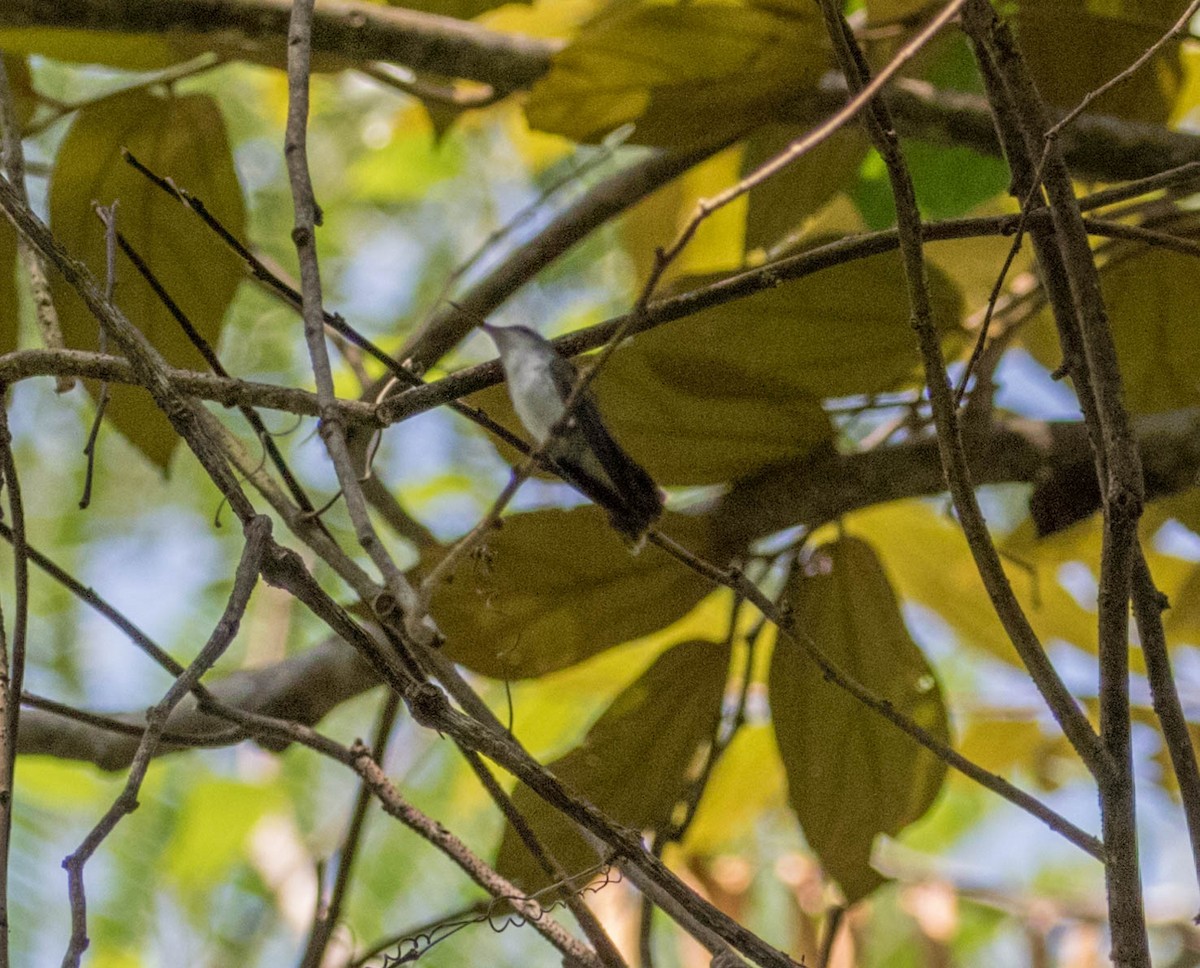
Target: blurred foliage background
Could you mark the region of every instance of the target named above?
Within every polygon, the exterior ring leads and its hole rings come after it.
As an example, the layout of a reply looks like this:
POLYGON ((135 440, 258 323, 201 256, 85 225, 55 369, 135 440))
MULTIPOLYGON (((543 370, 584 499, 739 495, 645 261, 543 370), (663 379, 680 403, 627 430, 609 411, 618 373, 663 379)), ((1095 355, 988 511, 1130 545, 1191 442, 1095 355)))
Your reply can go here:
MULTIPOLYGON (((592 508, 563 484, 536 478, 523 488, 505 526, 433 601, 448 651, 528 749, 614 816, 658 835, 672 867, 768 941, 815 965, 831 911, 850 901, 830 966, 1091 965, 1106 961, 1102 867, 1033 820, 951 771, 832 689, 730 593, 710 586, 653 548, 631 558, 592 508), (720 749, 696 803, 697 751, 720 749)), ((627 168, 698 145, 708 157, 573 245, 504 302, 491 319, 562 335, 628 311, 655 259, 701 199, 738 180, 827 113, 819 85, 832 64, 812 3, 430 2, 413 6, 553 43, 549 71, 513 95, 467 110, 428 93, 437 84, 469 104, 486 86, 325 55, 314 78, 309 156, 325 223, 318 236, 327 305, 387 351, 401 353, 445 306, 543 238, 549 224, 627 168)), ((1089 831, 1099 826, 1093 786, 1036 696, 994 614, 938 483, 901 496, 877 480, 817 511, 778 482, 823 473, 824 460, 920 445, 930 430, 898 259, 886 253, 843 263, 647 332, 612 357, 595 390, 616 434, 672 495, 663 530, 722 564, 735 562, 795 614, 827 653, 976 762, 1013 780, 1089 831)), ((121 160, 121 148, 196 197, 285 277, 297 277, 282 146, 287 94, 282 38, 250 48, 231 36, 37 26, 0 12, 0 43, 22 121, 31 202, 73 252, 101 271, 105 236, 89 205, 118 199, 117 222, 240 379, 311 387, 298 315, 244 279, 241 265, 196 219, 121 160)), ((301 748, 276 753, 246 744, 163 756, 152 767, 140 802, 87 867, 92 966, 296 964, 358 793, 351 774, 301 748)), ((91 507, 78 510, 94 397, 30 379, 13 384, 9 403, 32 543, 179 658, 193 656, 221 613, 241 541, 215 490, 142 393, 118 387, 101 438, 91 507)), ((708 220, 663 280, 674 294, 894 223, 883 163, 854 126, 708 220)), ((1030 516, 1037 475, 999 475, 979 492, 1019 597, 1068 685, 1094 706, 1099 519, 1088 512, 1046 528, 1030 516)), ((14 965, 57 964, 70 923, 62 861, 122 789, 123 775, 47 753, 19 758, 11 880, 14 965)), ((1104 284, 1133 413, 1188 421, 1199 404, 1194 254, 1097 239, 1104 284)), ((507 478, 510 455, 444 407, 409 419, 384 433, 374 471, 420 528, 394 540, 397 559, 420 569, 485 513, 507 478)), ((35 578, 27 691, 97 713, 135 713, 156 702, 171 680, 61 584, 35 578)), ((479 892, 429 846, 373 811, 328 964, 346 964, 390 938, 412 937, 478 902, 479 892)), ((1163 0, 1005 3, 1048 101, 1069 108, 1160 37, 1187 5, 1163 0)), ((1156 964, 1200 965, 1196 888, 1174 779, 1140 674, 1135 683, 1135 744, 1146 897, 1156 964)), ((1060 350, 1025 247, 1009 272, 999 305, 987 420, 1078 421, 1071 387, 1051 378, 1060 350)), ((491 801, 447 741, 399 716, 383 764, 405 795, 506 871, 541 886, 491 801)), ((1182 479, 1166 472, 1141 528, 1153 573, 1174 606, 1166 618, 1186 713, 1200 723, 1200 500, 1181 444, 1182 479)), ((928 133, 903 141, 926 219, 1011 214, 1006 164, 974 144, 928 133)), ((928 266, 945 353, 960 376, 1011 240, 998 233, 930 244, 928 266)), ((1094 106, 1123 133, 1195 133, 1200 44, 1184 38, 1094 106)), ((306 653, 328 634, 285 594, 262 586, 215 680, 306 653)), ((422 955, 428 965, 558 963, 532 930, 472 924, 422 955)), ((272 436, 319 505, 337 488, 312 419, 263 412, 272 436)), ((177 367, 205 368, 158 300, 123 262, 116 301, 177 367)), ((0 225, 0 337, 7 352, 39 345, 32 307, 7 223, 0 225)), ((903 72, 940 93, 975 95, 982 89, 965 40, 948 29, 903 72)), ((931 10, 919 0, 849 5, 875 64, 883 64, 931 10)), ((1187 185, 1107 216, 1193 240, 1200 226, 1187 185)), ((636 951, 640 919, 633 887, 618 881, 587 895, 624 950, 636 951)), ((377 687, 339 702, 320 727, 340 740, 371 736, 383 699, 377 687)), ((68 344, 95 348, 97 327, 66 285, 54 286, 68 344)), ((491 346, 474 334, 431 363, 428 381, 493 357, 491 346)), ((1078 174, 1080 195, 1132 177, 1100 147, 1078 174)), ((363 395, 383 368, 346 353, 336 374, 340 396, 363 395)), ((705 963, 663 920, 652 936, 657 965, 705 963)), ((587 868, 587 852, 564 831, 548 835, 570 870, 587 868)), ((501 386, 472 399, 515 427, 501 386)), ((322 520, 347 549, 354 535, 338 504, 322 520)), ((234 411, 212 407, 256 455, 262 449, 234 411)), ((349 601, 331 570, 309 558, 327 588, 349 601)), ((0 583, 11 590, 12 558, 1 558, 0 583)))

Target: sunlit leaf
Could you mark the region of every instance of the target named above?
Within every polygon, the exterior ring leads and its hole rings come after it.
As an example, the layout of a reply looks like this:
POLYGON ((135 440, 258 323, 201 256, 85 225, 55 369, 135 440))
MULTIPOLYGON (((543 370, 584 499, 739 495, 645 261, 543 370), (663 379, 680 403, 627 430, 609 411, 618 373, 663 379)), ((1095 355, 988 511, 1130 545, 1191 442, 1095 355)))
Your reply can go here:
MULTIPOLYGON (((670 245, 693 217, 701 200, 715 196, 739 179, 741 147, 734 147, 720 153, 689 170, 632 207, 620 222, 623 244, 634 263, 636 287, 643 287, 656 265, 657 251, 670 245)), ((748 201, 743 197, 716 211, 702 222, 687 245, 662 275, 660 285, 667 286, 678 277, 689 274, 730 271, 741 266, 743 259, 743 237, 748 201)))
POLYGON ((825 68, 826 59, 821 49, 823 34, 815 8, 804 14, 712 3, 617 3, 583 27, 574 42, 555 58, 551 72, 535 85, 526 108, 532 125, 582 141, 597 141, 622 124, 637 123, 634 139, 643 144, 678 145, 703 139, 715 141, 770 117, 778 103, 817 81, 825 68))
MULTIPOLYGON (((605 512, 592 505, 565 511, 548 510, 512 515, 487 542, 486 555, 461 564, 452 581, 435 592, 431 611, 447 638, 446 653, 452 659, 488 676, 512 679, 532 677, 569 666, 604 650, 662 629, 692 609, 711 589, 711 585, 652 545, 633 556, 608 524, 605 512)), ((708 551, 704 520, 669 514, 660 521, 662 529, 701 554, 708 551)))
POLYGON ((1027 712, 1018 709, 1009 717, 985 715, 973 718, 956 748, 973 762, 999 775, 1011 777, 1018 771, 1032 779, 1041 790, 1058 789, 1068 777, 1082 775, 1083 767, 1062 733, 1044 731, 1032 709, 1027 712))
MULTIPOLYGON (((99 280, 106 276, 105 229, 91 208, 94 200, 105 206, 117 202, 116 224, 202 336, 215 347, 225 314, 243 273, 236 260, 198 219, 123 162, 120 151, 125 146, 147 166, 197 195, 236 237, 244 234, 244 206, 221 114, 213 100, 205 95, 157 97, 143 91, 135 91, 94 104, 77 115, 60 150, 50 185, 51 227, 73 255, 83 260, 99 280)), ((207 367, 180 327, 126 258, 118 257, 115 302, 172 365, 203 370, 207 367)), ((151 460, 165 470, 179 438, 144 390, 114 386, 106 416, 151 460)), ((64 336, 69 346, 96 349, 98 324, 72 289, 55 273, 51 278, 64 336)))
MULTIPOLYGON (((780 637, 772 659, 769 687, 774 726, 788 781, 789 799, 806 837, 828 874, 838 881, 850 904, 869 894, 884 878, 869 866, 872 847, 878 834, 894 835, 926 812, 940 789, 947 766, 905 734, 825 679, 823 672, 794 645, 780 637)), ((948 741, 947 715, 933 671, 909 635, 888 578, 870 546, 857 538, 845 538, 817 550, 808 574, 800 575, 791 588, 795 622, 837 666, 937 737, 948 741)))
POLYGON ((180 813, 173 840, 167 852, 169 872, 179 886, 189 891, 206 891, 226 879, 230 866, 243 857, 247 836, 266 812, 284 808, 283 792, 272 786, 259 786, 220 778, 200 776, 190 787, 180 813))
MULTIPOLYGON (((614 700, 577 748, 547 766, 557 778, 619 823, 644 831, 665 829, 694 774, 698 756, 712 737, 719 718, 731 651, 728 645, 693 640, 676 646, 660 656, 646 672, 614 700)), ((524 787, 518 787, 513 798, 540 840, 569 874, 576 874, 596 864, 596 854, 564 817, 524 787)), ((498 856, 496 868, 528 890, 537 890, 550 882, 511 826, 506 829, 498 856)))
POLYGON ((772 728, 766 723, 742 726, 713 770, 694 819, 683 841, 684 850, 691 855, 712 856, 720 852, 738 850, 753 833, 755 826, 767 810, 784 806, 786 802, 784 775, 772 728))
MULTIPOLYGON (((902 598, 919 603, 937 613, 963 641, 1009 663, 1018 663, 1018 657, 991 604, 961 529, 950 516, 921 501, 902 501, 880 505, 851 515, 845 524, 848 532, 868 539, 884 561, 902 598)), ((1082 607, 1056 580, 1057 565, 1041 563, 1035 551, 1006 545, 1002 560, 1010 582, 1030 622, 1044 642, 1059 638, 1087 651, 1095 650, 1096 616, 1082 607)))

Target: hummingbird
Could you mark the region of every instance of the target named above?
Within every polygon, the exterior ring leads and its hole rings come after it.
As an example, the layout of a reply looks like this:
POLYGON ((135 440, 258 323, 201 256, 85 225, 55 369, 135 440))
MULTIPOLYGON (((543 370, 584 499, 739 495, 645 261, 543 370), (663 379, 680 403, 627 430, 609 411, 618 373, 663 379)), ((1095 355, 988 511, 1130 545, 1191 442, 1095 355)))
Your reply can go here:
POLYGON ((521 423, 564 479, 608 512, 612 526, 639 549, 646 532, 663 511, 663 495, 647 472, 622 449, 605 426, 593 396, 586 391, 576 395, 569 419, 563 422, 565 406, 580 378, 577 369, 547 340, 530 328, 519 326, 480 325, 497 346, 507 382, 508 393, 521 423))

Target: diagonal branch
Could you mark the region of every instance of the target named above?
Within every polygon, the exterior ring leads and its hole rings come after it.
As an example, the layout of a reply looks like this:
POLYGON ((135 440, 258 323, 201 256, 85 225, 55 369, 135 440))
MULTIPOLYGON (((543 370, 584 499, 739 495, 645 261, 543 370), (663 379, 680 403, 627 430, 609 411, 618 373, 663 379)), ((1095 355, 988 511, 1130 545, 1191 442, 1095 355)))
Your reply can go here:
POLYGON ((83 872, 85 865, 123 817, 133 812, 138 806, 138 795, 153 756, 154 750, 166 728, 172 709, 190 692, 197 688, 203 676, 227 649, 237 632, 252 592, 256 586, 263 554, 270 540, 271 523, 269 518, 261 516, 253 519, 245 529, 246 542, 237 569, 232 590, 224 611, 208 641, 190 665, 179 675, 163 697, 147 714, 147 727, 141 738, 125 787, 106 813, 63 864, 68 874, 72 929, 70 941, 63 959, 63 968, 78 968, 82 955, 89 945, 83 872))

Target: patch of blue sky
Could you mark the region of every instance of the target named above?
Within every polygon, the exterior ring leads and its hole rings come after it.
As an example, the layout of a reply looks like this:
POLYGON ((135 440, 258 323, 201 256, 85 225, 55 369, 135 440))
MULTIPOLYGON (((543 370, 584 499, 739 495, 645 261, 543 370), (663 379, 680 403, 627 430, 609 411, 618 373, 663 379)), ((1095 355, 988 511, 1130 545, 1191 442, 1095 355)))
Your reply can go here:
POLYGON ((340 273, 336 293, 338 311, 357 324, 363 321, 392 323, 398 317, 410 311, 413 305, 425 257, 425 248, 414 235, 399 228, 385 226, 365 234, 355 248, 354 257, 344 262, 344 271, 340 273))
POLYGON ((997 391, 995 401, 997 406, 1033 419, 1054 420, 1080 420, 1082 414, 1069 382, 1052 380, 1047 370, 1023 349, 1010 349, 1003 357, 996 373, 997 391))
POLYGON ((1200 536, 1175 519, 1169 519, 1156 533, 1153 540, 1153 546, 1155 551, 1193 562, 1200 562, 1200 536))
MULTIPOLYGON (((216 575, 225 574, 227 563, 220 533, 214 533, 208 520, 167 506, 130 519, 125 529, 91 545, 77 576, 169 652, 179 647, 181 656, 195 655, 208 638, 215 615, 210 614, 205 593, 216 575)), ((146 707, 148 691, 170 682, 169 677, 107 620, 88 608, 80 613, 79 641, 88 645, 77 652, 82 682, 87 683, 91 699, 100 701, 108 710, 146 707)))

